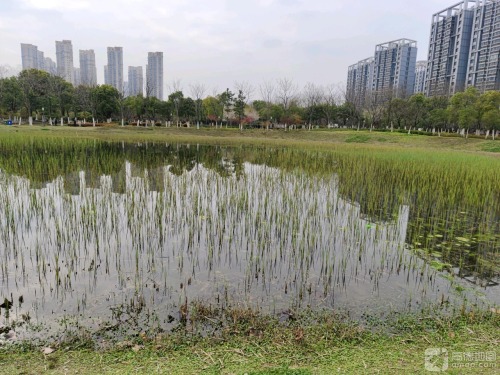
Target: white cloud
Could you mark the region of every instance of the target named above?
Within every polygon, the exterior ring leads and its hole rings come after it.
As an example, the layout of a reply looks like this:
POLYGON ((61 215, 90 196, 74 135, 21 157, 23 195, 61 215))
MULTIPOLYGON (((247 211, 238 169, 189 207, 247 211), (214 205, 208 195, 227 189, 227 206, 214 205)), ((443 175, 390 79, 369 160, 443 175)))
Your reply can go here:
POLYGON ((91 1, 83 0, 21 0, 25 9, 29 9, 54 10, 58 11, 73 10, 78 10, 89 9, 91 5, 91 1))

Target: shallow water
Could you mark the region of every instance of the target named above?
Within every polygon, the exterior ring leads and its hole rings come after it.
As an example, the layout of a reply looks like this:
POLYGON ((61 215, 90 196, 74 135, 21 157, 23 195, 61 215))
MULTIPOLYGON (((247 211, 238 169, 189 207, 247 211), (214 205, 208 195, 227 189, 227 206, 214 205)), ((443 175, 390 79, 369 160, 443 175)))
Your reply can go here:
MULTIPOLYGON (((1 255, 0 296, 13 302, 13 306, 2 314, 3 323, 29 316, 31 323, 58 324, 70 318, 94 330, 113 320, 144 330, 154 324, 168 330, 178 322, 180 306, 186 302, 198 301, 221 308, 243 306, 275 314, 292 309, 310 308, 347 311, 356 320, 367 314, 383 316, 390 311, 417 311, 441 301, 446 308, 459 308, 464 305, 500 303, 499 285, 490 278, 487 286, 478 286, 466 278, 450 277, 460 269, 439 272, 415 250, 414 241, 419 235, 412 226, 412 205, 400 205, 382 221, 363 213, 358 202, 349 201, 339 193, 339 179, 336 173, 316 174, 258 164, 223 156, 210 168, 205 159, 196 157, 196 147, 191 147, 182 169, 176 166, 182 151, 148 168, 147 157, 140 167, 123 157, 112 173, 97 175, 87 164, 79 171, 62 170, 58 177, 42 183, 0 170, 0 242, 1 255)), ((161 155, 166 146, 150 146, 156 155, 161 155)), ((176 150, 186 150, 186 146, 176 146, 176 150)))

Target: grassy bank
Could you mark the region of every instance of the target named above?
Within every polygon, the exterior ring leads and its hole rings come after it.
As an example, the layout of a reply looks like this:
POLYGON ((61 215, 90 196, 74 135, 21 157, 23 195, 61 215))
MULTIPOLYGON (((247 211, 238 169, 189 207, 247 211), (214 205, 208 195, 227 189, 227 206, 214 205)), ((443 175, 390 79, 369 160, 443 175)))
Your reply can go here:
POLYGON ((40 349, 26 348, 0 349, 0 373, 5 374, 198 374, 330 374, 334 373, 365 374, 425 374, 425 351, 429 348, 445 348, 449 353, 449 374, 475 373, 492 374, 499 369, 500 363, 498 359, 482 360, 459 360, 453 353, 489 353, 497 351, 500 338, 500 321, 498 313, 478 315, 458 316, 452 319, 420 316, 408 316, 396 319, 384 327, 383 332, 377 331, 328 316, 310 324, 300 320, 284 324, 270 318, 256 317, 240 317, 224 329, 222 333, 208 338, 202 338, 181 332, 153 338, 137 337, 97 351, 82 341, 52 346, 47 355, 40 349))
POLYGON ((346 145, 352 148, 376 148, 390 149, 401 147, 477 152, 500 153, 500 141, 493 141, 471 136, 467 140, 454 134, 450 135, 443 134, 441 137, 402 133, 358 131, 348 130, 328 130, 324 129, 311 131, 301 130, 294 130, 290 131, 278 130, 265 131, 260 129, 239 131, 238 129, 225 129, 203 128, 198 130, 194 128, 175 128, 151 127, 147 128, 131 126, 122 127, 115 125, 105 127, 9 126, 0 126, 0 137, 19 137, 81 139, 92 139, 124 141, 150 141, 211 144, 236 145, 276 145, 301 146, 306 148, 325 149, 337 146, 346 145))

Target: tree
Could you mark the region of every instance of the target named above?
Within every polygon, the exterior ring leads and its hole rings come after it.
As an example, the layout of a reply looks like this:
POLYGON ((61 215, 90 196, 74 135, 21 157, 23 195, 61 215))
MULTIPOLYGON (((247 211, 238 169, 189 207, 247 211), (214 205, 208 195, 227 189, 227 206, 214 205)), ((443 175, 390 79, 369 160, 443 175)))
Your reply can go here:
POLYGON ((18 79, 23 96, 23 103, 26 110, 30 125, 32 125, 32 113, 35 108, 37 101, 48 92, 48 85, 49 73, 35 69, 30 69, 28 70, 24 70, 19 74, 18 79))
POLYGON ((309 131, 312 127, 312 123, 313 119, 317 116, 320 109, 319 106, 320 102, 323 100, 324 94, 323 88, 314 84, 310 82, 305 85, 303 94, 303 98, 306 106, 306 114, 308 121, 309 131))
POLYGON ((494 141, 495 137, 496 131, 500 130, 500 91, 488 91, 481 95, 478 101, 478 107, 480 107, 481 116, 481 120, 487 130, 492 132, 491 133, 494 141))
POLYGON ((204 95, 205 95, 206 90, 206 86, 205 85, 200 83, 195 83, 197 84, 190 85, 190 89, 191 93, 195 100, 195 108, 197 124, 197 128, 199 128, 200 123, 202 114, 203 112, 203 104, 202 100, 204 95))
POLYGON ((408 102, 409 106, 409 114, 413 124, 412 124, 414 128, 419 128, 422 124, 424 120, 424 117, 427 112, 426 103, 426 98, 421 92, 410 97, 408 102))
POLYGON ((234 85, 237 92, 241 91, 243 96, 245 97, 245 104, 248 105, 251 100, 252 96, 254 92, 254 86, 250 83, 247 81, 236 81, 234 85))
POLYGON ((74 104, 75 90, 71 83, 67 82, 63 78, 56 76, 50 76, 49 81, 50 91, 57 100, 61 117, 69 114, 70 109, 74 104))
POLYGON ((224 113, 226 113, 226 128, 229 121, 229 115, 231 112, 234 99, 234 93, 233 93, 227 88, 224 92, 218 95, 218 99, 221 105, 222 110, 221 117, 222 121, 224 118, 224 113))
POLYGON ((190 123, 192 119, 192 118, 196 116, 196 104, 195 102, 192 98, 188 97, 182 101, 182 105, 180 109, 181 116, 185 121, 190 123))
POLYGON ((291 79, 287 78, 277 79, 277 98, 281 105, 283 106, 285 122, 285 131, 287 126, 287 121, 289 113, 289 109, 291 101, 295 98, 296 94, 297 88, 296 84, 291 79))
POLYGON ((243 129, 242 118, 244 117, 245 113, 246 101, 245 103, 246 98, 242 90, 240 89, 238 93, 238 95, 234 102, 234 111, 235 113, 238 117, 238 122, 240 130, 241 132, 243 129))
POLYGON ((465 91, 454 94, 450 100, 449 112, 451 121, 458 125, 458 127, 466 132, 466 139, 468 136, 469 130, 471 126, 480 124, 481 114, 480 106, 478 105, 479 93, 477 89, 473 87, 468 87, 465 91))
POLYGON ((342 100, 341 89, 338 85, 331 84, 326 86, 324 90, 323 101, 321 109, 327 121, 327 125, 331 125, 332 121, 335 117, 337 113, 337 108, 340 104, 342 100))
POLYGON ((212 122, 215 122, 215 125, 217 128, 217 124, 220 118, 220 114, 223 113, 223 109, 221 104, 219 100, 215 97, 214 96, 210 96, 204 99, 203 100, 203 110, 206 115, 207 119, 212 122))
POLYGON ((95 94, 95 98, 97 103, 97 115, 106 119, 111 118, 113 114, 116 114, 119 110, 117 102, 119 97, 119 93, 117 89, 109 85, 100 85, 93 88, 95 94))
POLYGON ((169 95, 168 100, 171 104, 172 108, 174 109, 177 125, 178 128, 179 126, 179 122, 180 118, 179 115, 183 100, 184 100, 184 96, 182 91, 176 91, 169 95))
POLYGON ((264 111, 259 110, 254 106, 258 112, 260 117, 266 120, 267 130, 269 130, 269 126, 272 122, 271 109, 273 103, 272 102, 274 97, 275 91, 275 86, 273 82, 269 81, 265 81, 259 86, 259 90, 262 98, 265 104, 264 111))
POLYGON ((12 119, 12 116, 19 111, 22 105, 23 101, 23 94, 17 77, 12 77, 8 78, 0 79, 0 108, 4 110, 8 113, 10 119, 12 119))

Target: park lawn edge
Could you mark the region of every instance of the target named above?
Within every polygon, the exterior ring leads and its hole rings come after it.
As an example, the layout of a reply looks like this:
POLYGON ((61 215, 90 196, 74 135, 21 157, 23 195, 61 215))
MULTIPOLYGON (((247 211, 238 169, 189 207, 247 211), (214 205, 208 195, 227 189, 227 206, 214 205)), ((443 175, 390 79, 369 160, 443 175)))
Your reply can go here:
POLYGON ((97 350, 83 340, 50 345, 52 353, 44 354, 43 348, 24 345, 0 348, 0 373, 5 374, 173 374, 327 374, 336 373, 359 374, 399 374, 403 373, 420 374, 427 373, 424 366, 425 350, 431 348, 444 348, 450 353, 450 368, 446 373, 454 374, 471 373, 494 374, 500 364, 498 360, 486 362, 490 368, 456 368, 451 360, 452 353, 472 353, 496 351, 500 340, 500 315, 496 313, 467 313, 450 317, 440 316, 406 315, 392 321, 383 331, 370 329, 359 324, 333 318, 313 323, 307 323, 301 320, 285 325, 264 316, 253 322, 267 330, 257 334, 245 321, 235 322, 225 334, 203 337, 180 331, 148 339, 140 335, 107 348, 97 350))
POLYGON ((320 150, 330 150, 334 148, 387 151, 397 151, 405 150, 412 151, 454 152, 500 156, 500 141, 471 136, 467 139, 451 134, 440 136, 423 135, 394 132, 372 132, 365 130, 359 131, 347 129, 334 129, 296 130, 288 131, 280 130, 246 129, 242 131, 232 128, 217 128, 207 127, 199 129, 191 128, 140 127, 130 126, 109 125, 104 127, 11 126, 0 126, 0 138, 27 139, 31 138, 80 139, 125 142, 165 142, 211 144, 231 146, 281 146, 320 150))

